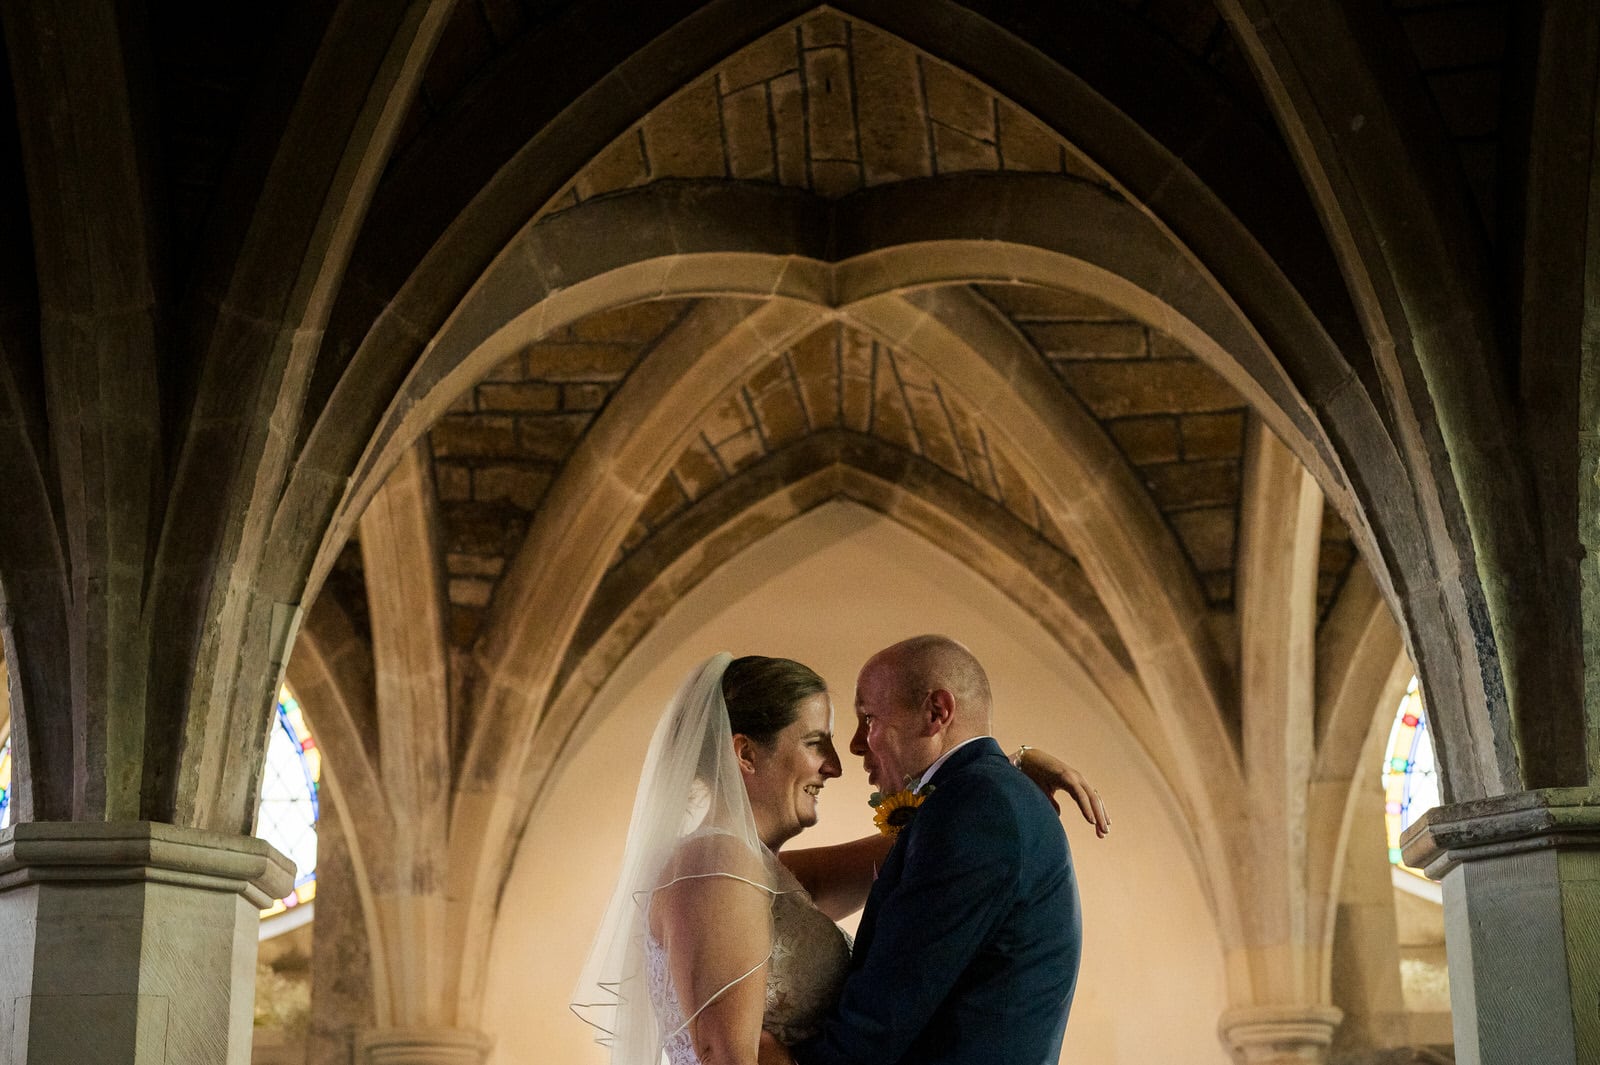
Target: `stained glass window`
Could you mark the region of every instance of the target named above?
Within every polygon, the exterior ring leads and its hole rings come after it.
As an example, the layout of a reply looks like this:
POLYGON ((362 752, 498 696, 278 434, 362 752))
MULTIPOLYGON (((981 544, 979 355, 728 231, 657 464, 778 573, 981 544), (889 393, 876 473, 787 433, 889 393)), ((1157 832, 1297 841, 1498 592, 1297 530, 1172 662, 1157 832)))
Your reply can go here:
POLYGON ((1396 713, 1382 769, 1383 777, 1389 861, 1394 865, 1420 877, 1423 873, 1404 864, 1400 848, 1401 834, 1424 813, 1440 803, 1440 798, 1434 750, 1417 678, 1413 677, 1396 713))
POLYGON ((0 830, 10 825, 10 807, 12 772, 12 754, 11 741, 9 735, 0 746, 0 830))
POLYGON ((320 753, 300 706, 287 689, 282 688, 276 707, 276 717, 268 746, 255 834, 269 843, 296 863, 297 875, 294 891, 261 912, 264 919, 312 900, 316 891, 317 825, 319 810, 320 753))

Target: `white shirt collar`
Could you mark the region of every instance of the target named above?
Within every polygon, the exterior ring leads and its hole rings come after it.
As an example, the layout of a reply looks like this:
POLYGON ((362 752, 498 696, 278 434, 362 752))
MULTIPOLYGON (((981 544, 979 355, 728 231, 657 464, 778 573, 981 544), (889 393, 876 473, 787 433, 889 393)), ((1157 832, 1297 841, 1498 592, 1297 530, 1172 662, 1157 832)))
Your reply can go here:
POLYGON ((920 777, 912 790, 919 791, 927 784, 947 760, 957 751, 969 744, 989 737, 979 736, 959 743, 945 752, 928 767, 920 777))

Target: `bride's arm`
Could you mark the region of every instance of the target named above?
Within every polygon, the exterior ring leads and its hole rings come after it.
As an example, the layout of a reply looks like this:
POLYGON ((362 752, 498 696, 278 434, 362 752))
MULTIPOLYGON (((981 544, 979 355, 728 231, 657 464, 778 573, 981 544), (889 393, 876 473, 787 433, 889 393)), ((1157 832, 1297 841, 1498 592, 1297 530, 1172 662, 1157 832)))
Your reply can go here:
MULTIPOLYGON (((874 834, 843 844, 779 852, 779 858, 808 892, 819 909, 836 921, 863 907, 877 870, 888 853, 892 842, 889 837, 874 834)), ((1071 797, 1088 823, 1094 826, 1098 838, 1109 833, 1110 821, 1098 792, 1090 786, 1082 774, 1055 756, 1035 747, 1024 747, 1015 763, 1055 804, 1054 793, 1064 791, 1071 797)))
POLYGON ((651 931, 666 954, 673 992, 684 1010, 697 1061, 707 1065, 758 1065, 759 1040, 765 1006, 768 960, 771 950, 771 893, 741 877, 737 872, 687 876, 654 891, 651 902, 651 931))
POLYGON ((847 843, 796 850, 783 850, 777 856, 808 892, 816 906, 831 919, 839 920, 863 907, 877 869, 887 855, 893 841, 889 837, 875 833, 847 843))
POLYGON ((1013 763, 1043 791, 1059 811, 1060 807, 1054 796, 1057 791, 1066 792, 1077 805, 1086 822, 1095 827, 1097 838, 1104 838, 1109 832, 1111 823, 1100 795, 1078 771, 1060 759, 1039 748, 1024 745, 1013 758, 1013 763))
POLYGON ((760 1048, 758 1060, 758 1065, 795 1065, 793 1057, 785 1046, 774 1036, 770 1032, 762 1031, 760 1039, 760 1048))

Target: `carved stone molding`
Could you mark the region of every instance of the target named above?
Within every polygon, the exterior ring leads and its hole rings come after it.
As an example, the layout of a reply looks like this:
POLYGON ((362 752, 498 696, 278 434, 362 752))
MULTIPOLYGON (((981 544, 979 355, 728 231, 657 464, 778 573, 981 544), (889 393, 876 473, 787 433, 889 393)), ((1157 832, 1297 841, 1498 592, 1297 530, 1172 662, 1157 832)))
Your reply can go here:
POLYGON ((1342 1010, 1328 1005, 1245 1006, 1226 1011, 1219 1021, 1219 1035, 1235 1060, 1242 1065, 1318 1065, 1326 1061, 1333 1034, 1344 1016, 1342 1010))
POLYGON ((446 1028, 383 1028, 361 1033, 357 1039, 357 1065, 481 1065, 487 1058, 492 1042, 487 1036, 473 1030, 446 1028))

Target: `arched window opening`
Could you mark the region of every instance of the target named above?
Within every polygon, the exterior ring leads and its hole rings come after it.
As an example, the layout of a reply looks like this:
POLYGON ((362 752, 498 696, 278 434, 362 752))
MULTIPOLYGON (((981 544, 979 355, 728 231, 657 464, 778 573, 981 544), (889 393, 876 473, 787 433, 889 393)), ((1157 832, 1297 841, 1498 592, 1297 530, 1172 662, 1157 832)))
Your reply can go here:
POLYGON ((261 799, 254 833, 295 862, 297 869, 294 890, 261 912, 264 920, 311 901, 316 894, 317 824, 320 812, 319 789, 321 770, 321 754, 298 702, 286 687, 280 689, 263 772, 261 799))
MULTIPOLYGON (((294 890, 262 912, 263 920, 313 900, 316 890, 317 832, 321 767, 320 752, 297 701, 286 687, 280 690, 263 774, 262 795, 254 832, 296 863, 297 871, 294 890)), ((10 826, 11 819, 13 750, 9 734, 0 745, 0 830, 10 826)))
POLYGON ((1440 803, 1436 760, 1418 680, 1414 675, 1399 706, 1392 726, 1382 769, 1383 777, 1389 862, 1409 875, 1426 880, 1422 871, 1404 865, 1399 843, 1404 831, 1426 812, 1440 803))
POLYGON ((11 814, 12 752, 11 739, 8 735, 0 746, 0 830, 9 827, 11 814))

